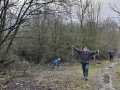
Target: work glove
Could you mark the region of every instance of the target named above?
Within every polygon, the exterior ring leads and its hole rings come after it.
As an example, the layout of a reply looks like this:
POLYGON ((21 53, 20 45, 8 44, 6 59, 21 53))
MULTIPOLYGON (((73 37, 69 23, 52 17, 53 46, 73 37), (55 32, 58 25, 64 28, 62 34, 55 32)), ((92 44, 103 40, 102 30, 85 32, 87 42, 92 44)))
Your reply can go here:
POLYGON ((97 49, 95 52, 96 53, 98 53, 97 49))

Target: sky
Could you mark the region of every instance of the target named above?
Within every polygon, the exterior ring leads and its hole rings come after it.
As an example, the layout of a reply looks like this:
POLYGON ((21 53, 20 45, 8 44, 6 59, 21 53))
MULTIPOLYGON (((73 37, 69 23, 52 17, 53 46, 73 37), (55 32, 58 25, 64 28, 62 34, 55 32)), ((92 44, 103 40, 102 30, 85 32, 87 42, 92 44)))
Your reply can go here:
MULTIPOLYGON (((110 7, 109 2, 112 6, 116 5, 119 9, 120 11, 120 0, 98 0, 100 1, 102 6, 101 5, 102 9, 101 12, 101 16, 104 18, 111 17, 112 18, 113 17, 118 17, 118 14, 114 12, 114 11, 110 9, 110 7)), ((116 18, 114 18, 114 19, 115 19, 116 18)))
MULTIPOLYGON (((102 20, 105 20, 106 18, 110 18, 115 20, 116 22, 120 23, 120 22, 117 17, 118 17, 118 14, 111 9, 110 6, 111 5, 112 6, 116 5, 116 6, 119 10, 120 12, 120 0, 95 0, 96 2, 99 1, 101 4, 101 10, 100 14, 102 14, 100 16, 102 20), (110 5, 109 6, 109 4, 110 4, 110 5)), ((72 19, 76 22, 78 22, 78 19, 74 19, 76 18, 72 19)), ((75 16, 74 14, 73 16, 75 16)), ((83 1, 84 1, 85 0, 83 0, 83 1)), ((93 1, 94 1, 94 0, 93 0, 93 1)))
MULTIPOLYGON (((102 6, 101 13, 101 18, 106 19, 108 17, 112 18, 114 17, 118 17, 118 14, 114 12, 114 11, 110 9, 110 7, 109 2, 112 6, 116 5, 119 9, 120 11, 120 0, 99 0, 101 2, 101 8, 102 6)), ((119 19, 115 18, 114 18, 116 21, 119 19)), ((97 0, 95 0, 95 1, 99 1, 97 0)), ((19 0, 22 1, 24 0, 19 0)))

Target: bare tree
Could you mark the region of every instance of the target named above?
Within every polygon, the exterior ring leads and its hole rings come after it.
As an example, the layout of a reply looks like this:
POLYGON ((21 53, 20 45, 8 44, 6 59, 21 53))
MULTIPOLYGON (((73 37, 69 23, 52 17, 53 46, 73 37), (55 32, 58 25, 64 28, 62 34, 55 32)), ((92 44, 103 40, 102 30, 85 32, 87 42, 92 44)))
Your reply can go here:
POLYGON ((110 4, 110 9, 111 9, 115 12, 120 16, 120 12, 119 8, 115 5, 113 7, 110 3, 109 6, 110 4))
POLYGON ((89 36, 92 36, 91 40, 95 43, 94 44, 93 46, 91 42, 91 44, 95 49, 95 47, 98 48, 99 46, 99 31, 100 33, 99 27, 101 16, 101 3, 98 1, 92 1, 89 6, 89 9, 87 11, 86 19, 88 30, 87 29, 88 33, 86 33, 87 35, 85 36, 89 38, 89 36))
POLYGON ((84 33, 84 29, 83 25, 84 27, 84 22, 87 11, 88 8, 91 2, 91 0, 77 0, 79 1, 75 1, 73 4, 73 12, 75 15, 73 16, 77 17, 75 18, 79 20, 80 24, 80 33, 79 31, 80 35, 78 39, 78 42, 80 42, 80 46, 82 49, 83 41, 84 33))
MULTIPOLYGON (((0 0, 0 50, 4 49, 3 48, 3 46, 5 46, 5 50, 4 54, 2 58, 6 58, 5 57, 9 50, 16 35, 19 29, 19 27, 20 29, 22 24, 23 26, 25 22, 29 19, 30 19, 31 15, 36 15, 46 13, 43 10, 43 8, 44 6, 49 4, 50 5, 51 3, 51 7, 52 6, 56 4, 59 5, 60 3, 63 4, 67 2, 64 0, 23 0, 25 1, 21 0, 0 0), (38 5, 37 6, 37 7, 34 6, 38 5)), ((55 7, 56 9, 58 8, 56 7, 55 7)))

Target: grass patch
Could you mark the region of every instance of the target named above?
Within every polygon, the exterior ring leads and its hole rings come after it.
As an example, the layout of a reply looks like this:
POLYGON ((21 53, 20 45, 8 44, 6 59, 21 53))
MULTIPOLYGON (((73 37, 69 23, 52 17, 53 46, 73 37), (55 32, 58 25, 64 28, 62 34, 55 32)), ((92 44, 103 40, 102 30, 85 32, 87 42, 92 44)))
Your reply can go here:
MULTIPOLYGON (((89 67, 89 72, 91 75, 95 75, 101 73, 103 68, 104 67, 110 65, 111 61, 110 63, 109 60, 106 60, 101 63, 103 64, 99 64, 91 65, 89 67)), ((73 71, 71 70, 75 71, 78 71, 80 73, 84 72, 82 71, 82 67, 81 64, 79 65, 77 65, 66 68, 66 70, 73 71)))
POLYGON ((102 68, 95 67, 91 67, 89 70, 89 72, 91 75, 95 75, 101 72, 102 68))
POLYGON ((81 69, 81 65, 76 65, 78 66, 72 66, 67 69, 70 70, 75 70, 79 69, 80 70, 81 69))
POLYGON ((117 75, 119 75, 120 77, 120 67, 119 68, 118 67, 116 71, 117 75))
POLYGON ((120 69, 119 64, 117 67, 119 68, 115 68, 113 72, 113 76, 112 74, 114 84, 113 84, 116 90, 119 90, 120 88, 120 69))

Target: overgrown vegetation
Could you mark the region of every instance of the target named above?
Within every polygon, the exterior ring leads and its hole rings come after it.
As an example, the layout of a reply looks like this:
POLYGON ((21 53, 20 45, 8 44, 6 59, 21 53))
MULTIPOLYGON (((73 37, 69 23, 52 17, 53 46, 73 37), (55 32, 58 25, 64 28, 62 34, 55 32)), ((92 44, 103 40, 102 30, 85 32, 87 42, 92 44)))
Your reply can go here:
MULTIPOLYGON (((79 48, 80 48, 80 42, 79 42, 81 34, 80 31, 81 31, 79 23, 75 24, 74 22, 73 24, 69 22, 67 23, 63 23, 66 21, 62 20, 61 22, 60 16, 57 17, 51 20, 51 17, 45 18, 44 17, 45 20, 43 21, 38 19, 32 23, 30 24, 32 25, 22 28, 21 27, 21 31, 19 31, 16 37, 17 37, 14 41, 15 44, 13 44, 11 51, 15 52, 12 54, 16 54, 21 57, 22 57, 26 60, 30 61, 34 61, 34 62, 43 64, 52 62, 56 57, 60 57, 65 61, 71 62, 74 58, 74 53, 71 46, 74 45, 79 48), (38 22, 40 23, 35 23, 38 22)), ((105 20, 98 23, 97 24, 94 20, 92 23, 92 21, 85 23, 84 28, 84 36, 83 40, 82 45, 86 45, 88 46, 90 50, 95 50, 99 49, 102 54, 103 58, 107 58, 108 56, 108 52, 111 50, 117 52, 118 46, 119 48, 118 42, 119 30, 118 32, 117 24, 114 20, 108 19, 105 20), (98 24, 97 26, 95 25, 98 24)))
MULTIPOLYGON (((24 63, 24 61, 28 61, 30 65, 35 63, 47 67, 52 64, 54 59, 55 59, 59 57, 63 60, 60 62, 66 62, 71 64, 75 61, 78 56, 73 50, 71 46, 73 45, 81 49, 83 45, 87 45, 90 50, 100 50, 100 53, 103 59, 108 57, 108 51, 112 50, 116 52, 118 51, 119 47, 119 24, 113 19, 109 17, 110 18, 103 19, 101 15, 101 11, 102 7, 101 3, 99 1, 89 0, 73 0, 75 1, 67 0, 41 0, 43 1, 35 0, 26 0, 22 2, 18 0, 8 1, 10 0, 1 0, 0 3, 0 10, 1 8, 0 17, 0 61, 5 59, 18 61, 22 63, 24 63)), ((119 12, 115 8, 110 5, 113 10, 119 14, 119 12)), ((24 67, 22 67, 24 71, 25 71, 24 67)))
MULTIPOLYGON (((88 81, 84 81, 81 77, 82 77, 82 71, 81 66, 77 64, 78 55, 74 51, 72 47, 73 45, 81 49, 85 45, 87 45, 90 51, 99 50, 101 55, 102 59, 108 59, 108 51, 113 50, 116 54, 120 47, 120 32, 119 23, 111 17, 103 18, 101 14, 101 10, 103 9, 102 5, 99 1, 93 0, 0 0, 0 75, 0 89, 12 89, 19 88, 20 90, 24 88, 24 89, 55 90, 64 90, 62 89, 71 90, 96 90, 100 88, 100 84, 99 81, 95 80, 97 75, 102 71, 103 67, 110 64, 108 60, 100 64, 95 64, 98 62, 94 61, 90 62, 90 77, 91 77, 88 81), (60 57, 62 63, 57 70, 54 69, 53 60, 57 58, 60 57), (24 77, 18 77, 22 75, 24 77)), ((111 9, 115 12, 120 16, 120 12, 116 6, 110 5, 111 9)), ((120 68, 118 68, 116 72, 114 72, 118 74, 114 77, 120 78, 120 68)), ((120 81, 118 78, 118 82, 120 81)))
MULTIPOLYGON (((2 0, 0 1, 1 5, 0 7, 3 12, 0 13, 1 17, 0 22, 1 20, 0 28, 1 32, 0 33, 0 41, 1 59, 5 59, 8 58, 12 59, 16 57, 17 56, 19 56, 21 61, 26 60, 32 62, 39 63, 43 65, 47 63, 51 63, 55 58, 60 57, 61 57, 63 62, 72 62, 76 57, 71 47, 73 45, 81 49, 82 49, 83 44, 88 46, 90 50, 95 50, 99 49, 102 54, 102 58, 107 58, 108 52, 110 50, 116 51, 119 47, 119 41, 118 43, 119 37, 119 28, 118 23, 111 18, 103 19, 102 19, 101 15, 101 11, 102 7, 100 2, 99 1, 89 0, 78 0, 72 1, 68 0, 64 1, 51 0, 41 1, 30 0, 26 0, 22 3, 19 2, 19 0, 13 1, 6 0, 2 0), (16 6, 20 5, 20 7, 19 8, 16 6), (11 10, 11 9, 15 9, 16 10, 11 10), (54 6, 55 8, 51 7, 54 6)), ((111 5, 111 7, 115 12, 115 10, 111 5)))

